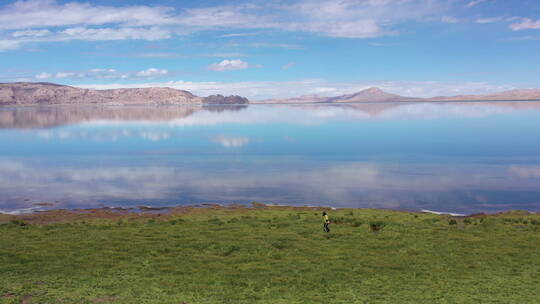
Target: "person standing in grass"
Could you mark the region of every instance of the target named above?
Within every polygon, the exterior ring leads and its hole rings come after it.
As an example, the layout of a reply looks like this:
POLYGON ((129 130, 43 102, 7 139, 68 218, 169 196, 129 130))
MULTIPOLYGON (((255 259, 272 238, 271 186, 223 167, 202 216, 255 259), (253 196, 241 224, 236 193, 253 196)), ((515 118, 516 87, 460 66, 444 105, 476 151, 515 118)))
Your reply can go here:
POLYGON ((323 211, 322 215, 323 217, 323 230, 326 232, 330 232, 329 225, 330 223, 329 218, 326 212, 323 211))

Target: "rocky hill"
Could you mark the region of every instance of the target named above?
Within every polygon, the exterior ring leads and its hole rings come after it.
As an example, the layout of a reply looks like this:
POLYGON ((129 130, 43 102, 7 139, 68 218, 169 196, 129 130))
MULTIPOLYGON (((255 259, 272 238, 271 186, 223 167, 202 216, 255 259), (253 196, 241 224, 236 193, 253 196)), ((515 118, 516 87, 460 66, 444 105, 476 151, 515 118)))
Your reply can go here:
POLYGON ((216 104, 247 103, 248 99, 238 96, 231 96, 227 97, 219 95, 212 96, 204 98, 196 96, 191 93, 186 91, 163 87, 141 88, 133 88, 100 90, 86 89, 69 86, 50 83, 34 83, 20 82, 18 83, 0 83, 0 105, 69 105, 92 104, 117 105, 140 104, 202 104, 209 103, 216 104))
POLYGON ((326 102, 337 102, 341 103, 350 102, 377 102, 400 101, 406 101, 413 100, 416 98, 404 97, 399 95, 388 93, 376 87, 372 87, 353 94, 345 95, 329 98, 326 102))
POLYGON ((203 102, 206 104, 234 104, 236 105, 241 104, 245 104, 249 103, 249 102, 247 98, 236 95, 226 96, 221 95, 217 94, 219 95, 213 95, 206 97, 203 98, 203 102))

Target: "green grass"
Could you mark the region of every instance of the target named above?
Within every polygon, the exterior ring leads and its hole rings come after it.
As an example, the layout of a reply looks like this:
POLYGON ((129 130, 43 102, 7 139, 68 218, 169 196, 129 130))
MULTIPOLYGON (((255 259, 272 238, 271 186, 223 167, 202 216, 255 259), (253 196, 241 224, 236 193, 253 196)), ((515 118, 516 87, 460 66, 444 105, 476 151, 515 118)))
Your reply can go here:
POLYGON ((334 221, 328 234, 323 232, 320 211, 282 208, 224 209, 153 219, 130 217, 111 219, 90 219, 45 225, 26 223, 23 218, 3 218, 5 223, 0 225, 0 303, 17 303, 29 298, 32 303, 344 303, 538 303, 540 296, 540 215, 507 214, 477 218, 456 218, 454 224, 452 217, 368 209, 345 209, 328 212, 334 221), (369 228, 375 223, 382 228, 376 234, 369 228))

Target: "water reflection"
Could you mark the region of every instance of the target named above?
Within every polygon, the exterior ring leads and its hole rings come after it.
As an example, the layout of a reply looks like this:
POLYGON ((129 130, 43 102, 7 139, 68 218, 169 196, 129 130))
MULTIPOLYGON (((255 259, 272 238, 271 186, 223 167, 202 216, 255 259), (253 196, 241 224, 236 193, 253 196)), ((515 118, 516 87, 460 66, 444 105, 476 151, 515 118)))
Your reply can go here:
POLYGON ((322 123, 330 120, 353 119, 433 119, 453 117, 479 117, 523 111, 540 111, 540 102, 449 102, 427 103, 403 103, 365 103, 338 105, 324 104, 298 105, 247 105, 160 106, 67 106, 0 108, 0 128, 44 128, 75 124, 88 123, 142 122, 149 123, 168 123, 178 125, 215 124, 226 123, 301 123, 305 124, 322 123))
POLYGON ((123 206, 193 204, 208 202, 223 203, 261 201, 285 204, 443 210, 461 213, 515 209, 540 210, 540 138, 536 135, 540 127, 540 102, 468 102, 464 103, 379 103, 375 104, 276 106, 263 105, 232 107, 225 106, 189 107, 56 107, 0 108, 0 210, 7 211, 32 207, 36 204, 53 203, 52 208, 96 207, 102 204, 123 206))
POLYGON ((262 201, 293 204, 318 204, 338 206, 393 208, 417 210, 421 208, 462 212, 496 211, 511 208, 538 210, 540 206, 540 173, 540 166, 535 167, 494 165, 460 165, 386 164, 351 162, 340 164, 295 163, 287 159, 254 159, 244 160, 224 159, 224 165, 206 167, 200 163, 191 169, 186 162, 179 166, 103 166, 83 167, 61 166, 44 166, 29 162, 5 161, 0 163, 0 180, 3 197, 0 208, 4 210, 27 207, 31 203, 55 202, 57 207, 85 207, 98 204, 143 205, 147 204, 162 205, 210 202, 239 202, 262 201))
POLYGON ((7 108, 0 108, 0 128, 45 128, 80 123, 98 121, 164 121, 185 118, 202 109, 202 107, 195 106, 177 107, 161 107, 155 106, 151 107, 133 106, 122 107, 110 106, 52 106, 48 107, 29 107, 7 108))

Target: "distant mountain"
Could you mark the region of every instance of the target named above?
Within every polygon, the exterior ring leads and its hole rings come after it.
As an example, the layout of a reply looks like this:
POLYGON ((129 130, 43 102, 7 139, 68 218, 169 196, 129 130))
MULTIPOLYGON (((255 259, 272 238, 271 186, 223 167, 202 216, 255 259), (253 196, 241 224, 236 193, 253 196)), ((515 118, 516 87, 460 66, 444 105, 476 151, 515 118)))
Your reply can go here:
POLYGON ((429 98, 411 97, 407 97, 389 93, 375 87, 372 87, 355 93, 333 97, 309 96, 305 96, 282 99, 274 99, 251 102, 254 103, 349 103, 372 102, 402 102, 449 101, 513 101, 540 100, 540 89, 519 89, 490 94, 478 95, 439 96, 429 98))
POLYGON ((376 87, 372 87, 353 94, 345 95, 329 98, 327 102, 337 102, 341 103, 352 102, 378 102, 401 101, 407 101, 416 99, 417 98, 404 97, 399 95, 388 93, 376 87))
POLYGON ((439 96, 430 98, 422 99, 428 101, 472 101, 476 100, 495 101, 502 101, 525 100, 540 100, 540 89, 516 89, 492 94, 478 95, 468 95, 446 96, 439 96))
POLYGON ((218 104, 223 103, 227 104, 232 103, 248 103, 247 99, 239 96, 231 96, 227 97, 219 95, 212 96, 204 98, 196 96, 187 91, 163 87, 141 88, 131 88, 100 90, 86 89, 51 83, 37 83, 20 82, 16 83, 0 83, 0 105, 51 105, 60 104, 67 105, 90 104, 118 105, 137 104, 203 104, 207 103, 218 104))
POLYGON ((274 99, 259 101, 253 103, 343 103, 366 102, 382 102, 405 101, 413 101, 418 100, 418 98, 406 97, 394 94, 388 93, 376 87, 370 87, 372 88, 365 89, 356 93, 332 97, 324 97, 312 95, 309 95, 284 99, 274 99))

